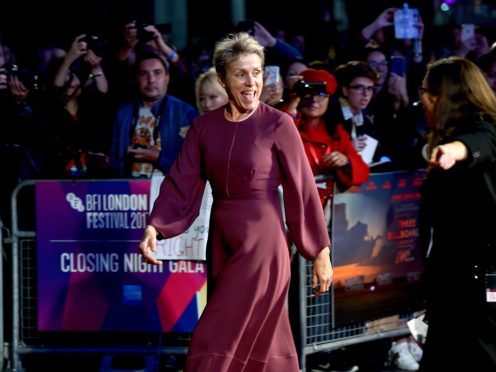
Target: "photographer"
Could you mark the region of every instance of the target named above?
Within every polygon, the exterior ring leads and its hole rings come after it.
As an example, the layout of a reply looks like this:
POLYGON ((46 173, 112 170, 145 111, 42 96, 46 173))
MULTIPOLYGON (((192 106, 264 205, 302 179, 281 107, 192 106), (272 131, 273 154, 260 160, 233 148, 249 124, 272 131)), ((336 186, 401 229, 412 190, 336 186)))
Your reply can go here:
POLYGON ((46 161, 45 176, 49 178, 103 178, 112 176, 108 162, 108 153, 110 144, 112 124, 108 92, 108 83, 102 65, 103 57, 96 54, 103 54, 99 44, 95 38, 82 34, 75 37, 65 57, 56 71, 53 80, 53 85, 48 93, 50 101, 44 112, 44 120, 47 125, 46 161))
POLYGON ((13 64, 14 57, 11 53, 11 61, 7 64, 8 58, 4 58, 3 51, 7 48, 4 41, 0 38, 0 110, 2 126, 2 134, 0 138, 0 166, 2 170, 2 181, 0 185, 0 219, 5 226, 10 226, 11 212, 11 194, 19 182, 27 179, 40 177, 43 163, 41 138, 43 134, 43 128, 36 115, 40 105, 39 96, 31 93, 32 87, 22 77, 17 74, 19 70, 18 66, 13 64))
POLYGON ((339 189, 343 191, 354 185, 360 185, 368 179, 369 169, 353 146, 349 135, 343 128, 341 123, 331 126, 327 114, 331 97, 337 91, 337 82, 333 75, 324 70, 308 69, 303 71, 291 84, 290 100, 284 110, 293 116, 304 144, 306 154, 314 175, 318 179, 322 179, 317 185, 323 207, 329 201, 332 206, 332 195, 335 183, 339 189))
POLYGON ((110 77, 112 92, 112 97, 115 98, 115 106, 117 107, 124 102, 133 97, 133 66, 135 65, 140 49, 149 48, 153 49, 167 61, 170 67, 170 73, 174 76, 171 88, 175 95, 184 100, 190 103, 195 102, 194 91, 194 80, 172 44, 167 41, 159 29, 159 25, 154 25, 139 21, 135 19, 126 20, 122 27, 119 40, 117 42, 118 48, 114 52, 111 62, 112 67, 109 71, 113 72, 110 77))

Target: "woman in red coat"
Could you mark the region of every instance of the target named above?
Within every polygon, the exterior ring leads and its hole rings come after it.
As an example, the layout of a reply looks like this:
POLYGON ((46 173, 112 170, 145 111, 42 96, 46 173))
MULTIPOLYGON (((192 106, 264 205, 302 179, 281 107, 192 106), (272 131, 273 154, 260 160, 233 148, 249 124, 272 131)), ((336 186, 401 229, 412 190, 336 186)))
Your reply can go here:
POLYGON ((337 86, 336 80, 333 75, 324 70, 308 69, 300 73, 301 79, 293 85, 291 99, 286 109, 293 116, 304 144, 306 154, 317 182, 318 191, 323 205, 328 201, 332 201, 332 195, 335 184, 341 192, 351 187, 363 184, 368 178, 370 172, 368 166, 362 159, 353 146, 349 136, 341 124, 336 125, 333 132, 329 133, 326 123, 326 115, 329 105, 330 97, 335 93, 337 86))

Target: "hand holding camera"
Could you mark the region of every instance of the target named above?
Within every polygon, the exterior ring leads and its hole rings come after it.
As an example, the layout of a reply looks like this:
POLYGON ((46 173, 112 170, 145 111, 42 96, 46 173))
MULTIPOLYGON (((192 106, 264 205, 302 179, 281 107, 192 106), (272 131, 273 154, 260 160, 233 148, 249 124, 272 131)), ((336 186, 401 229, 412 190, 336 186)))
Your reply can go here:
POLYGON ((327 94, 327 87, 326 83, 322 82, 307 82, 300 78, 292 87, 292 91, 299 97, 304 97, 310 95, 327 94))
POLYGON ((40 88, 39 83, 39 76, 32 73, 28 68, 22 68, 15 64, 10 64, 5 66, 1 69, 0 74, 0 89, 10 88, 11 92, 15 97, 20 96, 24 96, 18 102, 25 98, 30 89, 36 90, 40 88))
POLYGON ((88 51, 92 51, 95 55, 100 56, 104 55, 103 54, 104 49, 104 45, 102 41, 98 36, 94 35, 87 34, 81 41, 85 43, 88 51))
POLYGON ((86 54, 88 50, 88 44, 85 40, 86 36, 86 34, 82 34, 77 36, 76 36, 71 45, 68 52, 67 53, 65 58, 66 60, 67 61, 71 63, 75 61, 80 57, 86 54))

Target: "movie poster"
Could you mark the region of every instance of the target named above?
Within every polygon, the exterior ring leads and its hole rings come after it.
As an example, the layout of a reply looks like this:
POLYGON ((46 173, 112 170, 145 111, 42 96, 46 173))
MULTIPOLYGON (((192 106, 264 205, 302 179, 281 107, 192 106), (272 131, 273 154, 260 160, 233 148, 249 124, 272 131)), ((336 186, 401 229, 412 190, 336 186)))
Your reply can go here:
POLYGON ((422 305, 420 282, 423 266, 422 256, 420 251, 418 217, 420 198, 419 190, 423 177, 423 171, 415 172, 399 172, 372 174, 366 183, 340 194, 335 194, 332 215, 332 255, 334 271, 334 326, 338 326, 382 318, 388 316, 421 309, 422 305))

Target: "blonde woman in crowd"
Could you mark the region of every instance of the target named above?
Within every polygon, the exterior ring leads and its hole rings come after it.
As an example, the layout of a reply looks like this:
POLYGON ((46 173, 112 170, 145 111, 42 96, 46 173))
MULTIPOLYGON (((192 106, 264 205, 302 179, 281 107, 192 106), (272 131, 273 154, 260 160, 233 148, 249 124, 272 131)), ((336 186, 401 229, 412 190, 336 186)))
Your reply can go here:
POLYGON ((195 83, 195 90, 196 104, 197 108, 201 114, 208 112, 225 105, 228 101, 228 97, 226 91, 223 86, 219 83, 217 74, 214 67, 212 67, 205 72, 199 75, 195 83))

